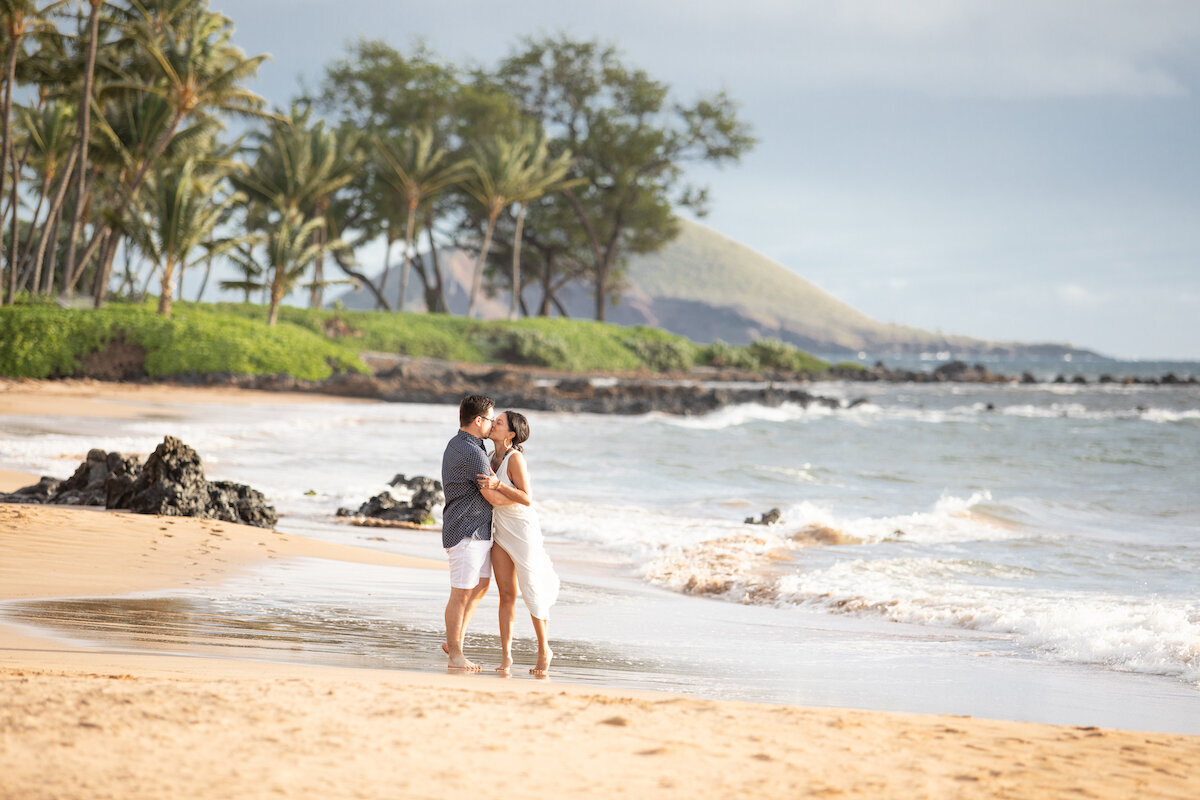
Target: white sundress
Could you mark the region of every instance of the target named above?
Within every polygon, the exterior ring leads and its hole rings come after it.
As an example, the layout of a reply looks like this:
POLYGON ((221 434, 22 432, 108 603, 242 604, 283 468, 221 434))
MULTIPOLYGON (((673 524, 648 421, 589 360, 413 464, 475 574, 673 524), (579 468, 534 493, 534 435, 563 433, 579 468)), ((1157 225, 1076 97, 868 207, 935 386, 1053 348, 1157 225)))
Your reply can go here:
MULTIPOLYGON (((560 587, 560 580, 546 551, 537 513, 531 506, 515 503, 493 507, 492 517, 493 544, 503 548, 515 564, 519 586, 526 605, 532 617, 543 620, 549 619, 549 609, 556 602, 560 587)), ((496 472, 500 480, 507 485, 515 487, 508 475, 508 462, 514 450, 510 450, 504 457, 496 472)))

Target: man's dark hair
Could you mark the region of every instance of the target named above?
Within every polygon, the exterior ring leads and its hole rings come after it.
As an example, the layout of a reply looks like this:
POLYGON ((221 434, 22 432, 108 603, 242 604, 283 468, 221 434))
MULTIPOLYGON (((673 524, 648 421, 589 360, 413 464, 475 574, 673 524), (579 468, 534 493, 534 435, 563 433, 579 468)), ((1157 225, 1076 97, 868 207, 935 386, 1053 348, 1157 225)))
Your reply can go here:
POLYGON ((495 404, 492 398, 481 395, 468 395, 461 401, 459 411, 460 427, 467 427, 475 417, 480 416, 486 417, 489 410, 493 408, 495 404))

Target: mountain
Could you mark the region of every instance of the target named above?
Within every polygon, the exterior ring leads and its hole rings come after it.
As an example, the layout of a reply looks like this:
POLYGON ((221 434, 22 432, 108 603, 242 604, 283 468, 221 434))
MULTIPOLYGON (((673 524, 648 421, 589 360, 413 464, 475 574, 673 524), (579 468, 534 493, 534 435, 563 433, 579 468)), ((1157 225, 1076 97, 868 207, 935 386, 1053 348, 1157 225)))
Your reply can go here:
MULTIPOLYGON (((745 344, 763 337, 773 337, 814 353, 837 356, 866 352, 870 357, 908 355, 930 352, 949 352, 958 357, 989 356, 1059 357, 1077 351, 1065 345, 991 342, 958 335, 947 336, 915 328, 876 321, 758 252, 698 223, 680 219, 681 235, 658 253, 631 257, 626 272, 626 287, 618 303, 608 306, 607 321, 623 325, 641 324, 662 328, 703 344, 718 339, 734 344, 745 344)), ((447 298, 452 313, 466 312, 473 260, 461 251, 439 254, 448 289, 447 298)), ((594 315, 594 301, 589 285, 572 285, 558 295, 569 316, 588 319, 594 315)), ((503 318, 507 313, 509 298, 503 294, 483 299, 481 315, 486 318, 503 318)), ((340 298, 347 308, 372 308, 371 296, 362 290, 347 293, 340 298)), ((540 286, 530 285, 522 292, 528 307, 536 309, 541 302, 540 286)), ((410 279, 408 308, 423 307, 415 276, 410 279)), ((386 284, 398 288, 398 268, 391 270, 386 284)))

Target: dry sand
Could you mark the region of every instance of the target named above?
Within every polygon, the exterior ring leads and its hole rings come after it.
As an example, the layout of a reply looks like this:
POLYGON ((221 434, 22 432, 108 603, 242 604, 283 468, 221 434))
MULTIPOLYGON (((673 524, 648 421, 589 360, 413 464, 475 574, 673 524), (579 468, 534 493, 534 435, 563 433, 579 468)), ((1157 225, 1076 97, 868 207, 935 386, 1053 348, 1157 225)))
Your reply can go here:
POLYGON ((338 402, 375 402, 379 401, 294 392, 276 392, 241 389, 233 387, 193 387, 168 384, 119 383, 84 379, 49 381, 0 378, 0 415, 67 415, 79 417, 114 418, 152 418, 170 416, 171 404, 268 404, 338 402))
MULTIPOLYGON (((0 625, 0 798, 125 798, 668 797, 1031 798, 1035 797, 1194 798, 1200 771, 1200 737, 948 717, 726 702, 494 678, 268 664, 78 647, 0 625)), ((234 572, 274 558, 330 558, 392 565, 404 569, 445 565, 225 523, 64 508, 0 505, 0 599, 112 594, 221 581, 234 572)), ((0 472, 0 491, 32 482, 35 476, 0 472)), ((159 409, 163 395, 149 394, 145 405, 159 409)))

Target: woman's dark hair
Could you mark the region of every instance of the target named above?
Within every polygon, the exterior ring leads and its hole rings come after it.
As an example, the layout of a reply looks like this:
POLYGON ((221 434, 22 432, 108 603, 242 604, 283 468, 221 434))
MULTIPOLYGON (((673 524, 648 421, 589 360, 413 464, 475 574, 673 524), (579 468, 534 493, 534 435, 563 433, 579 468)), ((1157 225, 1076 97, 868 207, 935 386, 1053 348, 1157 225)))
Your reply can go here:
POLYGON ((479 395, 468 395, 461 401, 459 412, 461 428, 468 426, 476 416, 486 417, 488 410, 494 407, 494 402, 490 397, 479 395))
POLYGON ((528 422, 525 416, 515 411, 510 410, 503 413, 507 415, 508 426, 514 435, 511 446, 518 450, 523 452, 521 444, 529 438, 530 431, 528 422))

